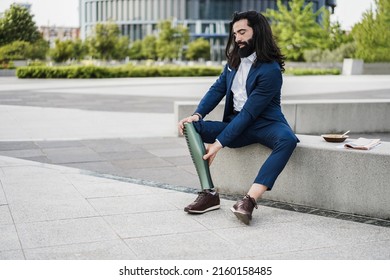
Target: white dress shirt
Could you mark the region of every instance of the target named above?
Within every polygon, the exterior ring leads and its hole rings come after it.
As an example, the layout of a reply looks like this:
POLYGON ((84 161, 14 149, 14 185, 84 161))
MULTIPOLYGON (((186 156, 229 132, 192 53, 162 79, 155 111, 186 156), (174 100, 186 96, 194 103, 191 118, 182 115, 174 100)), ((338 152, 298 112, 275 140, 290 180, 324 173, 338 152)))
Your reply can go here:
POLYGON ((241 58, 241 62, 238 69, 233 81, 231 91, 232 89, 233 94, 233 98, 234 108, 235 111, 241 111, 247 99, 246 85, 246 81, 251 67, 255 61, 256 59, 256 54, 255 52, 250 55, 250 56, 243 58, 241 58))

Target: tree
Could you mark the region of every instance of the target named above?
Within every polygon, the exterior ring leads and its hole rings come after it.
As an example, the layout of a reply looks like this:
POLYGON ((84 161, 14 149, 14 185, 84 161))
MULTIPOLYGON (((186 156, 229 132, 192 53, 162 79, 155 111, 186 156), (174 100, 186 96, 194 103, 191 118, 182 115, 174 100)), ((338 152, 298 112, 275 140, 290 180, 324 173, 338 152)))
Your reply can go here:
POLYGON ((330 18, 330 13, 328 10, 324 10, 322 14, 322 25, 317 37, 316 42, 317 47, 315 49, 305 50, 303 52, 303 57, 305 61, 310 62, 342 62, 345 57, 349 57, 353 56, 355 50, 352 36, 346 34, 346 32, 342 30, 339 22, 331 23, 330 18))
POLYGON ((317 48, 323 41, 324 34, 322 27, 316 22, 316 18, 325 10, 321 9, 314 13, 313 10, 312 3, 305 4, 305 0, 292 0, 288 2, 289 8, 282 4, 281 0, 277 0, 277 4, 278 10, 270 10, 269 8, 265 14, 268 19, 270 19, 274 35, 282 52, 287 58, 287 59, 296 61, 303 60, 303 51, 317 48))
POLYGON ((195 60, 202 59, 209 60, 210 58, 210 43, 206 40, 203 38, 199 38, 195 40, 188 44, 188 49, 186 54, 186 58, 190 60, 195 60))
POLYGON ((73 50, 72 58, 78 61, 82 60, 85 56, 87 53, 87 48, 83 41, 79 39, 77 39, 73 41, 72 40, 73 50))
POLYGON ((118 38, 113 54, 113 59, 122 60, 128 57, 129 49, 129 38, 124 36, 122 36, 118 38))
POLYGON ((48 42, 42 38, 31 44, 30 45, 29 50, 29 54, 27 58, 32 59, 37 59, 42 60, 46 59, 46 56, 50 48, 49 46, 49 42, 48 42))
POLYGON ((355 56, 364 60, 367 62, 386 61, 390 61, 390 0, 376 0, 376 9, 375 13, 371 10, 364 13, 362 21, 354 26, 352 30, 352 35, 356 43, 356 51, 355 56))
POLYGON ((87 39, 88 44, 89 54, 93 57, 106 60, 113 59, 119 59, 127 55, 129 43, 127 39, 120 38, 120 31, 118 25, 113 23, 102 24, 100 23, 95 26, 94 34, 87 39))
POLYGON ((86 53, 85 47, 83 43, 80 39, 73 41, 74 40, 69 40, 61 41, 57 38, 55 42, 55 47, 50 50, 50 57, 56 62, 63 62, 67 61, 71 59, 78 60, 78 61, 82 59, 86 53))
POLYGON ((47 51, 49 47, 47 42, 42 39, 32 44, 28 42, 22 41, 14 41, 11 43, 0 47, 0 61, 24 60, 27 59, 45 59, 47 51))
POLYGON ((158 58, 163 59, 170 59, 168 60, 176 59, 180 59, 182 55, 183 46, 189 41, 189 34, 188 29, 180 25, 173 27, 171 21, 167 20, 159 23, 159 35, 156 44, 157 54, 158 58))
POLYGON ((157 39, 155 36, 151 35, 147 36, 142 40, 142 56, 147 59, 157 60, 156 43, 157 39))
POLYGON ((137 40, 132 43, 128 52, 129 58, 131 59, 140 60, 145 58, 143 55, 143 45, 141 40, 137 40))
POLYGON ((72 45, 72 41, 70 40, 61 41, 57 38, 55 41, 55 47, 51 49, 50 53, 50 57, 56 62, 64 62, 72 58, 73 50, 72 45))
POLYGON ((6 10, 2 18, 0 18, 0 46, 5 45, 11 43, 15 41, 23 41, 33 43, 37 41, 42 38, 42 37, 37 28, 32 16, 25 7, 14 4, 7 10, 6 10))

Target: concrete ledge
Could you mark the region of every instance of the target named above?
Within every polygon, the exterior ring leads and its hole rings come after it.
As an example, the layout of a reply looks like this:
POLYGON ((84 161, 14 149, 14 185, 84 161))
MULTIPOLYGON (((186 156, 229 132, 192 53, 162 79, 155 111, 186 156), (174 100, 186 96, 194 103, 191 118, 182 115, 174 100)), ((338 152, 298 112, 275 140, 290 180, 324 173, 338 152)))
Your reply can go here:
POLYGON ((15 77, 16 75, 16 69, 0 69, 0 77, 15 77))
POLYGON ((386 62, 369 63, 365 63, 363 60, 357 59, 344 59, 343 61, 342 70, 342 74, 345 75, 389 75, 390 73, 390 63, 386 62))
MULTIPOLYGON (((331 210, 386 219, 390 219, 390 142, 384 142, 379 146, 369 151, 360 151, 338 148, 342 143, 327 143, 319 136, 297 135, 301 140, 284 170, 276 182, 272 191, 266 193, 263 197, 268 199, 331 210)), ((221 150, 211 166, 211 170, 214 183, 222 194, 245 194, 252 183, 260 167, 270 153, 270 149, 260 145, 256 144, 237 149, 225 148, 221 150)))
MULTIPOLYGON (((341 132, 349 130, 354 133, 367 133, 390 132, 390 99, 368 100, 364 99, 356 100, 338 100, 282 101, 282 109, 286 118, 295 133, 304 134, 319 134, 341 132)), ((175 122, 175 126, 177 126, 177 122, 181 119, 192 114, 197 106, 198 102, 174 102, 175 122)), ((223 113, 223 104, 219 104, 206 119, 217 120, 221 120, 223 113)))

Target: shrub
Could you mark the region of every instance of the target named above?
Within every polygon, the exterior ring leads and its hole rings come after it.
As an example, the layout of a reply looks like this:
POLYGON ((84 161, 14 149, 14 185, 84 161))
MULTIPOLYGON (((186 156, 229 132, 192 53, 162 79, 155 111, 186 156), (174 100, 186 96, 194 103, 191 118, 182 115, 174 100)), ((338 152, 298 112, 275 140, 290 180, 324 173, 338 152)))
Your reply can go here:
POLYGON ((221 72, 221 67, 214 67, 196 66, 192 67, 176 66, 137 66, 127 65, 129 66, 115 67, 85 66, 60 66, 56 67, 38 66, 31 66, 19 67, 16 73, 18 78, 97 78, 110 78, 133 77, 167 77, 200 76, 218 76, 221 72))
POLYGON ((3 61, 2 63, 0 60, 0 69, 15 69, 14 63, 12 62, 7 62, 3 61))
POLYGON ((333 50, 324 50, 318 49, 306 50, 304 53, 304 60, 307 62, 342 62, 344 58, 350 58, 354 57, 354 55, 356 48, 356 44, 353 42, 348 42, 350 43, 345 43, 333 50))
POLYGON ((308 69, 302 68, 286 68, 285 74, 290 75, 334 75, 338 75, 341 73, 340 69, 318 69, 306 68, 308 69))

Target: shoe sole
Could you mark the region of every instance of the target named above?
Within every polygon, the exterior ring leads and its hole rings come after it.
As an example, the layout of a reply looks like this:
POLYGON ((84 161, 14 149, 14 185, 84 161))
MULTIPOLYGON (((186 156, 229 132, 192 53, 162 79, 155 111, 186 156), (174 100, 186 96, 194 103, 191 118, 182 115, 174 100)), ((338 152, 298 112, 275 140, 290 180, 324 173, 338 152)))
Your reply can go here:
POLYGON ((208 208, 204 210, 186 210, 188 211, 184 210, 184 211, 191 214, 202 214, 210 211, 219 209, 220 207, 220 205, 215 205, 217 206, 213 206, 208 208))
POLYGON ((249 225, 250 221, 250 219, 247 215, 240 212, 239 212, 232 207, 230 210, 234 213, 237 218, 244 223, 244 224, 249 225))

